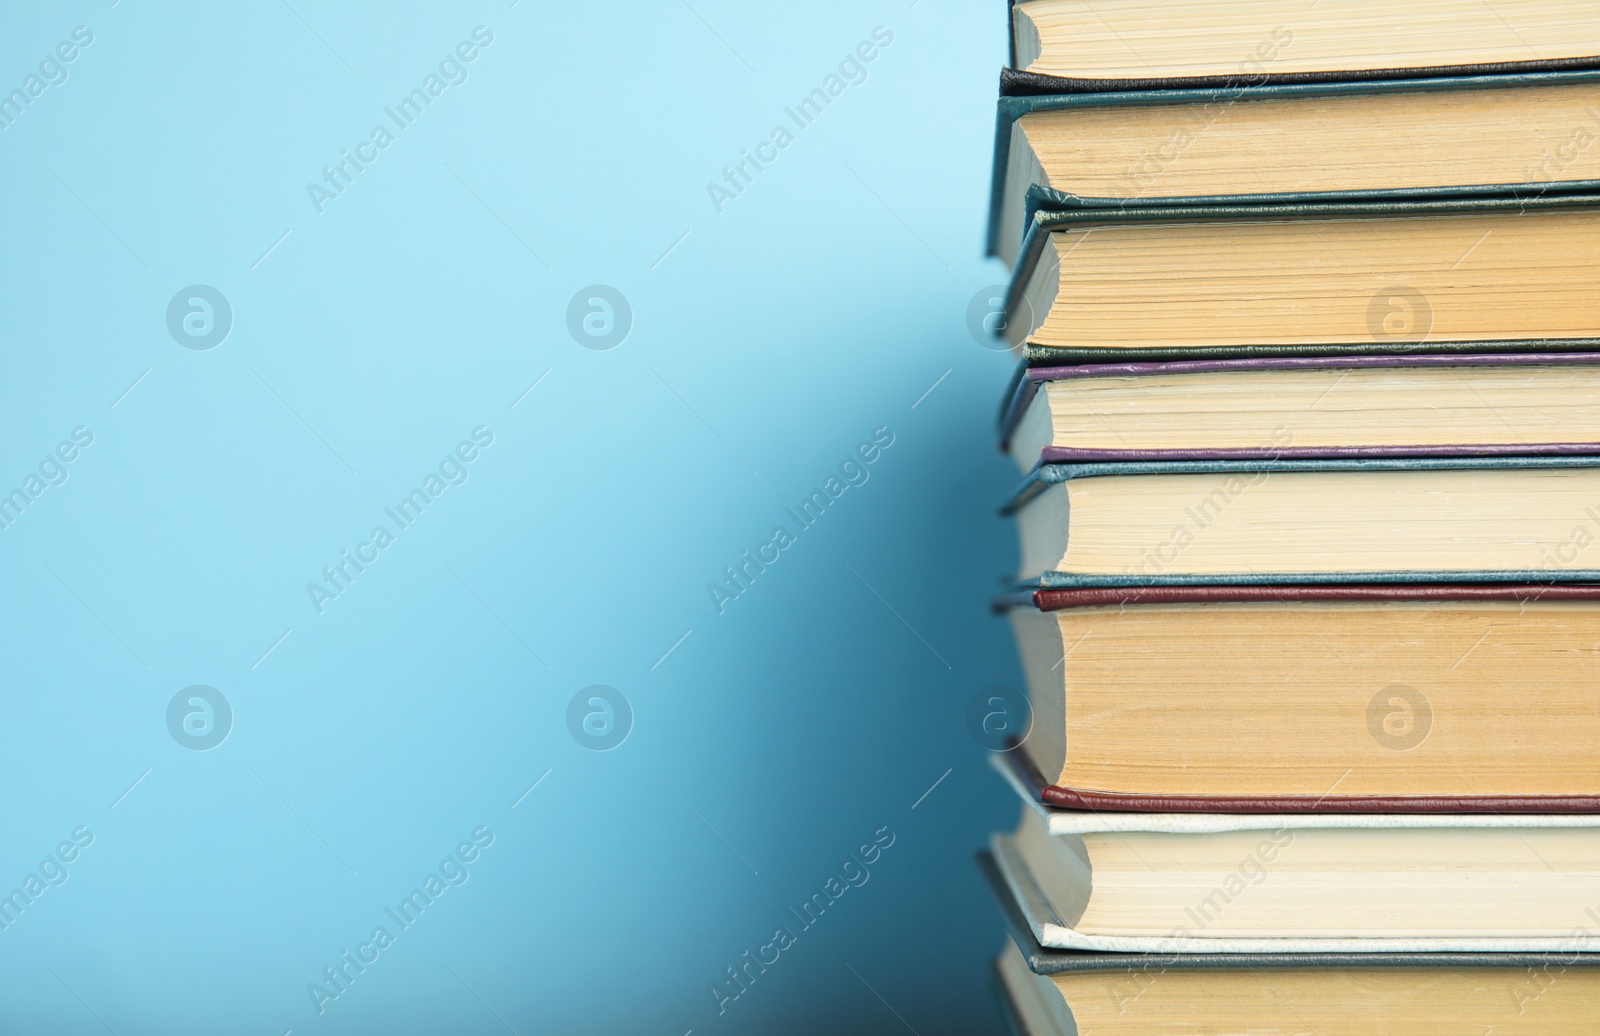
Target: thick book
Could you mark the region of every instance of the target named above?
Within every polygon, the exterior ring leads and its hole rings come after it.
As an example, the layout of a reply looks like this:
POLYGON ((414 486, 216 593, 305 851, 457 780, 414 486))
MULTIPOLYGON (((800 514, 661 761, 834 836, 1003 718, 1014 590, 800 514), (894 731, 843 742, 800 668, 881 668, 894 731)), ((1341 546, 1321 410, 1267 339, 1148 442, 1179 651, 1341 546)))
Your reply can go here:
POLYGON ((1468 193, 1523 197, 1594 189, 1600 179, 1600 150, 1591 146, 1600 129, 1600 70, 1327 83, 1235 84, 1203 89, 1160 88, 1000 97, 998 104, 988 243, 990 253, 1011 264, 1018 254, 1029 216, 1040 209, 1370 200, 1395 202, 1468 193))
POLYGON ((1497 74, 1600 67, 1600 21, 1582 0, 1520 0, 1505 12, 1476 0, 1403 0, 1381 4, 1306 4, 1300 0, 1229 0, 1178 6, 1162 0, 1112 0, 1091 5, 1077 0, 1024 0, 1010 4, 1010 67, 1003 72, 1002 91, 1015 94, 1251 85, 1497 74))
POLYGON ((1024 473, 1041 463, 1110 461, 1571 454, 1600 454, 1600 352, 1263 358, 1022 368, 1000 417, 1000 443, 1024 473))
POLYGON ((1147 461, 1041 465, 1030 473, 1003 513, 1015 515, 1021 545, 1018 584, 1047 587, 1104 587, 1161 585, 1480 582, 1525 583, 1600 582, 1600 456, 1462 457, 1147 461))
POLYGON ((991 854, 979 853, 978 865, 994 894, 1012 941, 996 963, 1009 1021, 1027 1036, 1073 1036, 1078 1033, 1105 1032, 1167 1036, 1172 1033, 1251 1033, 1257 1036, 1303 1036, 1306 1032, 1412 1036, 1464 1033, 1504 1036, 1588 1035, 1600 1024, 1600 954, 1584 951, 1527 952, 1303 953, 1136 953, 1051 949, 1039 944, 991 854))
POLYGON ((1250 814, 1544 814, 1600 812, 1600 585, 1431 585, 1221 586, 1033 591, 1003 600, 1019 646, 1031 719, 1019 748, 1008 753, 1029 768, 1030 795, 1051 806, 1106 812, 1250 814))
POLYGON ((1460 198, 1392 204, 1348 203, 1094 209, 1035 213, 1002 303, 1001 338, 1034 365, 1351 354, 1472 353, 1600 351, 1600 296, 1591 288, 1600 278, 1600 195, 1591 193, 1528 199, 1460 198))

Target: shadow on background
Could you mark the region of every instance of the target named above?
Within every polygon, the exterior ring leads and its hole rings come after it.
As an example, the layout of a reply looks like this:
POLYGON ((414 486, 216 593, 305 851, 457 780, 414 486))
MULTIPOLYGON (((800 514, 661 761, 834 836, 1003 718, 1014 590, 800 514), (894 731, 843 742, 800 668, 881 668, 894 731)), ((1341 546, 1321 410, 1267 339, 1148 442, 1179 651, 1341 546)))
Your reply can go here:
POLYGON ((702 0, 588 9, 499 2, 441 11, 420 5, 88 6, 11 11, 0 39, 0 90, 39 88, 0 131, 6 190, 0 487, 24 492, 0 533, 7 805, 0 847, 0 964, 0 1027, 9 1032, 869 1032, 966 1033, 993 1029, 986 963, 1003 938, 969 855, 1015 808, 965 727, 966 704, 982 687, 1019 681, 1008 634, 985 605, 1014 559, 1011 530, 993 513, 1016 479, 992 443, 992 417, 1011 362, 968 333, 968 300, 1004 273, 980 256, 1004 7, 821 4, 794 12, 702 0), (726 570, 770 546, 780 525, 793 539, 731 595, 726 570), (833 475, 847 486, 805 529, 789 513, 833 475), (841 469, 878 435, 877 458, 841 469))

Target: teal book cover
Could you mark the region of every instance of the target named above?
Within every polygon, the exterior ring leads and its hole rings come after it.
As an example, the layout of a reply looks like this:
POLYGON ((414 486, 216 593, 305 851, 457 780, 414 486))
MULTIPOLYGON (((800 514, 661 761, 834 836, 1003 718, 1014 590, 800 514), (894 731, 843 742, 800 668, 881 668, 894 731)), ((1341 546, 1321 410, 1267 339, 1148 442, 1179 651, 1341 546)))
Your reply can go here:
MULTIPOLYGON (((1065 209, 1176 206, 1299 204, 1352 201, 1402 203, 1467 195, 1494 198, 1535 198, 1543 195, 1600 190, 1600 181, 1556 178, 1502 183, 1463 183, 1428 187, 1190 195, 1149 195, 1136 198, 1085 195, 1034 183, 1027 188, 1022 213, 1002 211, 1015 124, 1034 112, 1192 105, 1213 112, 1240 104, 1295 98, 1317 99, 1340 96, 1572 86, 1600 83, 1600 72, 1593 59, 1584 59, 1553 70, 1517 70, 1499 73, 1464 74, 1400 77, 1313 76, 1269 79, 1232 77, 1218 82, 1189 83, 1182 80, 1150 80, 1133 84, 1103 83, 1104 89, 1065 90, 1047 93, 1011 90, 997 100, 987 243, 988 254, 997 255, 1003 218, 1030 221, 1036 212, 1065 209)), ((1025 77, 1021 80, 1038 87, 1055 77, 1025 77)), ((1015 86, 1019 80, 1014 73, 1002 87, 1015 86)), ((1540 154, 1536 146, 1529 152, 1531 160, 1540 154)))

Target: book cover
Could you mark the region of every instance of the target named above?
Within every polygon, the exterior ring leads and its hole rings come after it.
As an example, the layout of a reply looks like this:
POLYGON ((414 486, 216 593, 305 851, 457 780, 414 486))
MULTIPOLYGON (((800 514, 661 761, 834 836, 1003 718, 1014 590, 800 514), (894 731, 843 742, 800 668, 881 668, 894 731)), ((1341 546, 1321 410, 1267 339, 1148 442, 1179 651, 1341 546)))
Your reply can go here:
MULTIPOLYGON (((1070 90, 1041 94, 1005 94, 998 99, 986 251, 996 256, 1012 129, 1017 120, 1032 112, 1062 108, 1197 104, 1230 104, 1297 96, 1322 97, 1350 94, 1464 90, 1600 82, 1600 69, 1589 59, 1590 63, 1567 70, 1519 72, 1515 74, 1445 75, 1420 78, 1324 79, 1289 79, 1257 85, 1243 84, 1232 76, 1215 85, 1178 85, 1178 81, 1158 80, 1133 88, 1120 84, 1108 90, 1070 90)), ((1184 197, 1130 200, 1077 195, 1036 184, 1029 189, 1024 216, 1030 221, 1039 210, 1259 204, 1268 203, 1301 204, 1360 201, 1395 204, 1468 195, 1488 198, 1525 197, 1600 190, 1600 181, 1571 180, 1403 189, 1184 197)), ((1031 78, 1031 73, 1012 73, 1031 78)))
POLYGON ((1526 951, 1449 951, 1423 950, 1411 953, 1326 951, 1289 951, 1272 953, 1197 951, 1184 953, 1161 951, 1112 952, 1046 947, 1034 936, 1032 926, 991 852, 982 850, 976 854, 977 865, 996 900, 1008 933, 1035 974, 1050 975, 1083 972, 1154 972, 1179 969, 1209 970, 1231 968, 1279 969, 1306 968, 1362 968, 1387 967, 1440 968, 1488 967, 1521 969, 1560 966, 1600 966, 1600 953, 1587 950, 1546 952, 1526 951))
POLYGON ((1296 813, 1136 812, 1073 808, 1048 803, 1049 787, 1024 752, 1014 749, 990 754, 989 763, 1028 807, 1043 819, 1051 835, 1077 835, 1102 832, 1149 832, 1167 834, 1203 834, 1237 831, 1418 828, 1439 829, 1474 828, 1600 828, 1600 813, 1512 813, 1460 812, 1432 813, 1356 813, 1300 812, 1296 813))
MULTIPOLYGON (((1397 216, 1521 214, 1533 211, 1600 208, 1600 181, 1573 184, 1569 194, 1550 190, 1548 185, 1538 185, 1538 196, 1469 192, 1438 192, 1439 196, 1348 200, 1308 200, 1309 195, 1198 199, 1163 205, 1142 202, 1139 206, 1042 208, 1031 210, 1019 257, 1004 293, 1003 312, 1008 315, 1020 311, 1019 300, 1052 232, 1133 223, 1245 222, 1271 220, 1391 218, 1397 216)), ((1029 366, 1291 357, 1320 357, 1357 355, 1392 356, 1398 352, 1395 341, 1352 343, 1133 348, 1074 348, 1023 344, 1022 356, 1029 366)), ((1400 349, 1407 354, 1549 353, 1597 351, 1600 341, 1584 337, 1454 341, 1432 340, 1405 343, 1400 349)))
POLYGON ((1126 91, 1155 92, 1187 90, 1236 91, 1245 88, 1265 89, 1294 85, 1350 84, 1380 81, 1407 81, 1448 78, 1507 77, 1600 69, 1600 56, 1463 64, 1294 72, 1257 72, 1225 75, 1135 78, 1066 77, 1008 67, 1001 68, 998 91, 1002 97, 1019 97, 1102 93, 1126 91))
MULTIPOLYGON (((1407 368, 1600 364, 1600 352, 1520 353, 1436 353, 1401 355, 1285 356, 1157 362, 1138 362, 1031 367, 1021 364, 1003 403, 999 421, 1000 448, 1005 451, 1023 413, 1046 382, 1102 377, 1154 377, 1195 373, 1264 370, 1407 368)), ((1394 445, 1351 447, 1303 447, 1293 446, 1198 450, 1166 449, 1142 450, 1112 450, 1046 446, 1039 463, 1235 459, 1330 459, 1334 458, 1565 455, 1600 454, 1600 441, 1576 443, 1533 443, 1519 442, 1461 445, 1394 445)))
MULTIPOLYGON (((1133 461, 1072 464, 1043 464, 1033 470, 1000 513, 1008 517, 1049 486, 1078 479, 1119 476, 1162 475, 1253 474, 1282 472, 1337 472, 1360 471, 1600 468, 1600 456, 1464 456, 1456 457, 1290 459, 1133 461)), ((1503 583, 1508 584, 1600 583, 1600 569, 1554 567, 1545 569, 1495 569, 1468 571, 1421 570, 1362 572, 1154 574, 1080 574, 1048 570, 1026 587, 1061 588, 1284 586, 1378 583, 1439 584, 1503 583)))
MULTIPOLYGON (((1600 796, 1356 796, 1327 794, 1319 796, 1166 796, 1086 791, 1049 783, 1025 752, 1012 748, 994 762, 1021 797, 1046 811, 1052 830, 1146 830, 1159 821, 1151 818, 1115 817, 1116 813, 1171 814, 1163 830, 1246 830, 1291 823, 1303 827, 1332 826, 1590 826, 1590 821, 1553 819, 1560 814, 1600 814, 1600 796), (1403 815, 1400 823, 1379 820, 1385 815, 1403 815), (1093 822, 1112 826, 1091 829, 1093 822)), ((1049 612, 1066 609, 1185 604, 1272 602, 1308 605, 1345 602, 1600 602, 1600 585, 1518 583, 1466 584, 1441 581, 1420 584, 1324 585, 1269 586, 1259 585, 1151 586, 1024 590, 1005 595, 994 602, 996 612, 1019 606, 1049 612)))
POLYGON ((1019 0, 1007 0, 1006 34, 1009 64, 1000 71, 1000 92, 1002 96, 1027 96, 1120 91, 1233 90, 1243 86, 1268 88, 1292 85, 1340 84, 1373 81, 1524 75, 1600 68, 1600 55, 1471 64, 1411 66, 1319 72, 1274 73, 1265 71, 1244 75, 1103 79, 1055 76, 1018 69, 1012 13, 1019 0))

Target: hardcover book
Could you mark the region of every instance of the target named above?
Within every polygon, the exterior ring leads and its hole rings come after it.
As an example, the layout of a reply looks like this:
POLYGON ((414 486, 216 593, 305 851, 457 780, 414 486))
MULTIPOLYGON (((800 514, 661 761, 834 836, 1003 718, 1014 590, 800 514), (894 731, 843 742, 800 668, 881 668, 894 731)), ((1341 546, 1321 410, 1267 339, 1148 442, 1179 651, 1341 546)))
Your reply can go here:
POLYGON ((1026 1036, 1074 1036, 1079 1033, 1108 1032, 1165 1036, 1175 1032, 1300 1036, 1308 1032, 1418 1036, 1455 1033, 1531 1036, 1592 1034, 1600 1020, 1600 954, 1585 951, 1357 953, 1331 952, 1232 953, 1128 953, 1054 949, 1040 946, 991 854, 979 853, 978 864, 995 895, 1012 941, 995 962, 1013 1022, 1026 1036))
POLYGON ((1419 828, 1397 825, 1221 830, 1206 833, 1101 829, 1091 824, 1082 833, 1051 834, 1041 816, 1026 808, 1015 832, 992 838, 993 853, 1038 942, 1048 947, 1128 952, 1347 952, 1600 950, 1600 937, 1586 911, 1600 900, 1600 827, 1589 817, 1548 817, 1558 823, 1521 824, 1530 818, 1509 815, 1479 827, 1419 828))
POLYGON ((1356 82, 1322 82, 1255 85, 1248 78, 1205 89, 1160 88, 1002 97, 998 103, 988 251, 1009 264, 1016 260, 1029 218, 1039 209, 1359 201, 1398 202, 1465 195, 1529 197, 1595 189, 1600 178, 1600 152, 1590 146, 1600 130, 1600 69, 1579 71, 1356 82))
POLYGON ((1297 357, 1022 368, 1000 419, 1001 444, 1024 474, 1041 463, 1106 461, 1571 454, 1600 454, 1600 353, 1499 354, 1297 357))
POLYGON ((1404 0, 1382 4, 1305 5, 1297 0, 1213 0, 1204 4, 1174 5, 1156 0, 1115 0, 1087 5, 1078 0, 1026 0, 1010 4, 1011 67, 1004 71, 1003 90, 1012 93, 1155 89, 1475 75, 1600 67, 1600 26, 1589 7, 1578 0, 1519 0, 1506 14, 1473 0, 1404 0))
POLYGON ((1600 827, 1600 813, 1498 813, 1479 811, 1418 813, 1297 811, 1291 812, 1147 812, 1094 809, 1054 804, 1055 800, 1072 803, 1072 797, 1049 785, 1026 753, 1016 743, 1007 749, 989 752, 988 763, 1052 835, 1081 835, 1091 832, 1155 832, 1175 835, 1251 831, 1370 829, 1403 827, 1413 830, 1500 827, 1600 827))
MULTIPOLYGON (((1051 806, 1103 812, 1254 814, 1536 814, 1600 813, 1600 586, 1432 585, 1363 586, 1232 586, 1037 591, 1005 600, 1022 658, 1032 720, 1020 747, 1009 754, 1028 767, 1029 796, 1051 806)), ((1221 830, 1197 818, 1184 831, 1221 830)))
POLYGON ((1016 518, 1021 543, 1018 584, 1051 587, 1398 582, 1600 582, 1600 550, 1589 549, 1600 533, 1600 456, 1458 457, 1117 462, 1043 465, 1032 471, 1005 510, 1016 518))
POLYGON ((1585 194, 1510 202, 1488 198, 1420 201, 1395 206, 1365 203, 1104 209, 1036 213, 1004 299, 1003 339, 1032 363, 1040 365, 1303 355, 1600 351, 1600 297, 1591 288, 1600 276, 1600 196, 1585 194))

